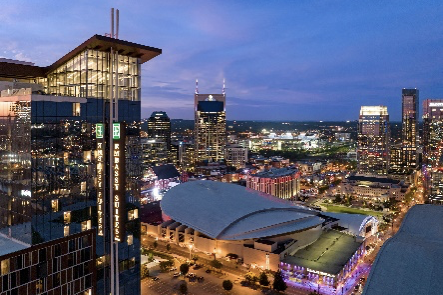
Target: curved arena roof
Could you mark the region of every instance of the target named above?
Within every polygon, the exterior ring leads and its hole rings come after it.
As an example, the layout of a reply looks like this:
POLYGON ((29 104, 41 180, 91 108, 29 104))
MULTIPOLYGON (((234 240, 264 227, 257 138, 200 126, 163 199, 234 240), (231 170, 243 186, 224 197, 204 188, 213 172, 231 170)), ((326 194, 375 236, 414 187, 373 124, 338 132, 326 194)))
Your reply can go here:
POLYGON ((196 230, 214 239, 233 240, 239 240, 269 237, 303 230, 320 225, 325 220, 317 216, 317 212, 304 207, 296 206, 287 201, 237 185, 212 181, 192 181, 180 185, 173 188, 166 193, 161 202, 162 211, 172 219, 196 230))

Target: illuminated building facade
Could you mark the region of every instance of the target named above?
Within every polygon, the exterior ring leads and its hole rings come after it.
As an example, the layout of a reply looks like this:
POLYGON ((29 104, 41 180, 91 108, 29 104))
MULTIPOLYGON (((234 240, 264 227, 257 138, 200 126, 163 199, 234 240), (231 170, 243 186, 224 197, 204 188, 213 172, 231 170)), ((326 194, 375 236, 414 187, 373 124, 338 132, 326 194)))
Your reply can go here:
POLYGON ((275 196, 276 197, 284 199, 289 199, 299 194, 300 190, 300 174, 298 170, 286 168, 281 168, 279 169, 272 169, 261 172, 254 174, 248 175, 247 178, 246 187, 252 189, 275 196))
POLYGON ((439 202, 443 201, 443 161, 442 157, 443 139, 443 99, 426 99, 423 103, 423 157, 424 181, 426 190, 430 200, 439 202))
POLYGON ((418 166, 417 151, 419 137, 418 136, 418 128, 419 94, 419 89, 402 89, 402 154, 403 164, 405 171, 415 170, 418 166))
POLYGON ((148 120, 148 138, 157 140, 162 141, 166 143, 167 149, 169 152, 171 145, 171 123, 170 119, 166 113, 167 112, 157 111, 153 112, 148 120))
POLYGON ((118 246, 118 262, 118 286, 122 294, 140 294, 140 223, 138 218, 139 200, 139 180, 142 176, 140 141, 140 84, 141 64, 160 54, 162 50, 108 37, 95 35, 47 68, 22 63, 0 62, 0 162, 3 168, 0 173, 0 232, 31 245, 37 245, 59 239, 69 239, 73 236, 94 228, 98 235, 94 236, 95 250, 93 257, 97 266, 97 294, 110 294, 110 247, 111 231, 118 246), (119 122, 109 124, 110 92, 119 99, 114 114, 119 122), (111 209, 109 186, 111 178, 114 201, 111 209), (112 128, 113 144, 110 154, 110 128, 112 128), (112 209, 113 225, 109 222, 112 209), (109 163, 113 163, 111 175, 109 163))
POLYGON ((225 159, 225 147, 227 142, 226 125, 226 97, 225 93, 221 94, 199 94, 197 88, 194 98, 195 120, 195 125, 194 129, 195 135, 195 161, 198 162, 206 161, 211 162, 216 162, 225 159))
POLYGON ((358 127, 358 136, 357 159, 358 162, 357 169, 360 173, 375 174, 387 174, 389 167, 390 135, 389 116, 386 106, 362 106, 360 112, 358 127))
POLYGON ((244 168, 246 164, 248 161, 248 148, 246 148, 236 144, 231 144, 226 146, 226 151, 225 149, 226 156, 225 156, 227 164, 227 165, 236 167, 237 169, 244 168))

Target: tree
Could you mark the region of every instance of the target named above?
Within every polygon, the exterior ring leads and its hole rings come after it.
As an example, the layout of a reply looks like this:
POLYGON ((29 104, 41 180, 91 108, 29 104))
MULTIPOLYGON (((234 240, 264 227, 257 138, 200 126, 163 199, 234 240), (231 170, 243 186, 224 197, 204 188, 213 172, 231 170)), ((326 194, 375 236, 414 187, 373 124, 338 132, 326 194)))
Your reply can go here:
POLYGON ((269 286, 270 283, 267 276, 265 272, 261 272, 259 279, 259 281, 260 285, 265 286, 269 286))
POLYGON ((157 248, 158 244, 158 242, 156 241, 154 241, 153 244, 154 249, 157 248))
POLYGON ((162 272, 166 272, 173 264, 173 262, 168 260, 166 261, 161 261, 159 264, 160 269, 162 272))
POLYGON ((150 262, 154 261, 154 256, 153 252, 149 252, 148 255, 148 262, 150 262))
POLYGON ((194 265, 199 258, 199 256, 197 255, 193 255, 192 260, 194 261, 194 265))
POLYGON ((249 272, 245 274, 244 277, 247 282, 250 283, 252 282, 254 274, 251 272, 249 272))
POLYGON ((166 246, 166 250, 169 251, 171 250, 171 245, 168 243, 166 246))
POLYGON ((188 273, 189 269, 189 265, 185 263, 183 264, 181 264, 180 267, 180 272, 184 275, 186 275, 188 273))
POLYGON ((223 288, 227 291, 228 291, 232 290, 233 286, 233 283, 229 280, 224 280, 222 284, 223 288))
POLYGON ((141 278, 149 277, 149 270, 146 263, 144 263, 143 265, 142 263, 141 270, 141 278))
POLYGON ((180 284, 179 290, 181 294, 187 294, 188 290, 187 285, 185 281, 184 280, 182 284, 180 284))
POLYGON ((211 266, 217 269, 219 269, 223 266, 221 262, 217 260, 212 260, 210 263, 211 266))
POLYGON ((278 270, 275 274, 274 276, 273 289, 279 291, 285 291, 287 288, 287 286, 283 278, 282 274, 280 270, 278 270))

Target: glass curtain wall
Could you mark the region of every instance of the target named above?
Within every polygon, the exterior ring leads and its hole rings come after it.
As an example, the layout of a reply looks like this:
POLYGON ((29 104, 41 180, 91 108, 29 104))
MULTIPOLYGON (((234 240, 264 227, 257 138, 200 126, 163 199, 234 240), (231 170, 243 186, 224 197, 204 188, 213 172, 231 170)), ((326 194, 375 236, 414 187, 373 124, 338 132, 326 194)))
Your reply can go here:
MULTIPOLYGON (((94 98, 109 98, 110 73, 109 70, 109 59, 110 53, 96 50, 85 50, 49 74, 48 75, 48 93, 52 95, 65 96, 70 96, 94 98)), ((140 64, 137 58, 118 55, 118 96, 120 100, 140 101, 140 64)))

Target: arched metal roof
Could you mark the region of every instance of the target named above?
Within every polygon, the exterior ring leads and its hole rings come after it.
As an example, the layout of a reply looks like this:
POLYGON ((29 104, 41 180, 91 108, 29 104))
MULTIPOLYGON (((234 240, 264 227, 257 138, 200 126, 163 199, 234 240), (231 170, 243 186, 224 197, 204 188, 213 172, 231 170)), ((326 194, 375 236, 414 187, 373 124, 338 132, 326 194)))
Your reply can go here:
POLYGON ((192 181, 177 186, 168 191, 161 201, 161 207, 164 213, 172 219, 188 226, 214 239, 236 240, 269 237, 303 230, 320 225, 324 220, 317 216, 317 212, 304 207, 296 206, 287 201, 237 185, 211 181, 192 181))

